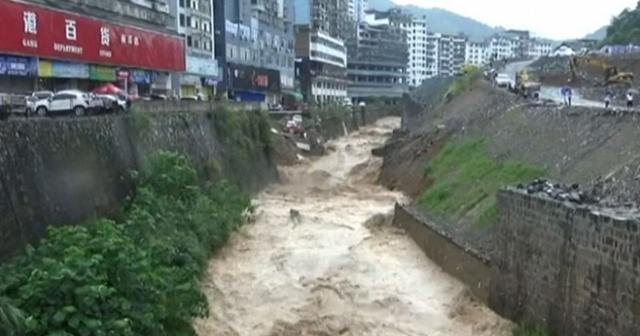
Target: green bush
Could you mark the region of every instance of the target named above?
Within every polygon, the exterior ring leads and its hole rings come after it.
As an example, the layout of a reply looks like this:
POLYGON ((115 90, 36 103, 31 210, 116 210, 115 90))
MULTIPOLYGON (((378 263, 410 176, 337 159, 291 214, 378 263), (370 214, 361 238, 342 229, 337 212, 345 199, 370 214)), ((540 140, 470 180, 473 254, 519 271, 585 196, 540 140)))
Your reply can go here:
POLYGON ((22 335, 24 328, 24 314, 12 304, 8 298, 4 297, 0 297, 0 335, 7 336, 17 336, 22 335))
POLYGON ((25 315, 25 336, 108 335, 128 336, 139 335, 169 336, 196 335, 191 326, 193 318, 207 316, 208 308, 206 298, 200 290, 199 283, 204 274, 209 256, 224 244, 232 230, 242 223, 244 210, 250 205, 250 200, 225 182, 199 188, 196 173, 183 156, 168 152, 160 152, 152 157, 149 171, 139 177, 139 185, 125 223, 118 223, 108 220, 99 220, 84 226, 66 226, 49 229, 49 233, 37 248, 27 248, 25 253, 0 269, 0 295, 12 299, 25 315))
POLYGON ((445 95, 445 103, 450 101, 464 92, 470 89, 474 82, 479 79, 483 77, 483 72, 481 68, 470 66, 466 66, 464 69, 464 75, 458 78, 451 83, 449 87, 448 91, 445 95))
POLYGON ((493 223, 498 214, 494 195, 500 187, 534 179, 544 175, 544 170, 534 166, 511 160, 501 161, 494 159, 485 149, 483 139, 469 139, 459 142, 447 144, 430 162, 425 169, 425 174, 434 181, 433 185, 422 193, 418 199, 418 203, 430 211, 459 219, 474 211, 474 225, 484 227, 493 223))
POLYGON ((249 166, 252 156, 257 153, 256 149, 260 149, 265 153, 270 153, 274 148, 274 142, 273 135, 271 131, 271 123, 267 113, 259 110, 252 111, 234 110, 223 108, 218 108, 214 114, 214 126, 216 131, 229 150, 227 158, 231 167, 244 167, 249 166))

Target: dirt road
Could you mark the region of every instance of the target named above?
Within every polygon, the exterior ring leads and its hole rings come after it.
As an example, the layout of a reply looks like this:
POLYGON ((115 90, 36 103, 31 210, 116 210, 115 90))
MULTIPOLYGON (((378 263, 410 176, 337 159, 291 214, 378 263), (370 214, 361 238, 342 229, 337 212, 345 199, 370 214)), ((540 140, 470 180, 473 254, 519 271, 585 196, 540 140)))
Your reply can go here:
POLYGON ((267 189, 254 199, 257 206, 255 223, 246 225, 210 264, 209 275, 204 285, 212 307, 211 318, 196 323, 199 336, 348 336, 399 336, 404 335, 427 336, 495 336, 510 335, 511 324, 497 316, 486 308, 470 300, 462 285, 434 265, 401 230, 390 225, 390 214, 396 201, 403 201, 403 196, 374 185, 381 163, 370 155, 370 150, 381 144, 400 123, 399 118, 387 118, 348 137, 329 144, 329 154, 317 160, 280 170, 285 183, 267 189))

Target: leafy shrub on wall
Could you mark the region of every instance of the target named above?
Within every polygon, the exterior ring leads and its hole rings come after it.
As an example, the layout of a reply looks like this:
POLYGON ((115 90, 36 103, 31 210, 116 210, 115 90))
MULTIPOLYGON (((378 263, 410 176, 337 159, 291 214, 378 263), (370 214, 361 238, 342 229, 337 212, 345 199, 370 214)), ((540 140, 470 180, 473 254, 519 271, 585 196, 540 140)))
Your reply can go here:
POLYGON ((159 152, 151 160, 149 172, 140 176, 136 195, 124 224, 104 219, 82 226, 51 227, 47 236, 37 248, 28 247, 23 255, 0 268, 0 295, 10 298, 25 315, 24 336, 109 335, 130 336, 139 335, 170 336, 195 335, 191 325, 193 318, 207 316, 208 310, 206 298, 200 290, 199 283, 204 274, 209 256, 226 242, 230 233, 242 223, 244 210, 249 207, 251 201, 226 182, 200 187, 194 170, 183 156, 169 152, 159 152))

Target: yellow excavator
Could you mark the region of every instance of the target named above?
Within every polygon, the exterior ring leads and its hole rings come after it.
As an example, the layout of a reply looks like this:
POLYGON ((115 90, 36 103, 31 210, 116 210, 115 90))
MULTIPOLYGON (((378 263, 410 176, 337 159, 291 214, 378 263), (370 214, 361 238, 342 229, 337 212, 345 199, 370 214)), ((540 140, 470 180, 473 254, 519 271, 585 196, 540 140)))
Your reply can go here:
POLYGON ((521 70, 516 73, 515 78, 515 84, 511 88, 512 91, 517 94, 522 96, 527 99, 531 99, 538 100, 541 88, 541 83, 534 78, 534 76, 526 70, 521 70))
POLYGON ((601 57, 589 55, 585 55, 583 56, 571 56, 569 61, 570 65, 572 80, 576 80, 576 70, 583 65, 589 65, 601 68, 604 72, 603 85, 625 85, 629 86, 632 85, 634 78, 634 74, 631 72, 620 72, 617 67, 612 65, 601 57))

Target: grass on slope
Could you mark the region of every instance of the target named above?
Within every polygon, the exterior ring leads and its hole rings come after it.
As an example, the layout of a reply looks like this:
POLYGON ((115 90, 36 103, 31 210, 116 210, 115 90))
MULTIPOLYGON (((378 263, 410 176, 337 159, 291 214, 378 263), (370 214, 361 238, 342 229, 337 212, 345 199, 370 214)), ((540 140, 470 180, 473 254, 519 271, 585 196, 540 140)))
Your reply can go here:
POLYGON ((494 223, 497 217, 497 208, 495 202, 495 194, 500 187, 534 179, 545 175, 543 169, 512 160, 500 161, 493 158, 485 149, 485 141, 481 139, 469 139, 459 142, 447 144, 429 163, 425 169, 425 174, 433 180, 434 184, 420 195, 418 199, 418 204, 436 214, 442 215, 455 219, 460 219, 472 213, 473 222, 471 224, 475 227, 487 227, 494 223))

